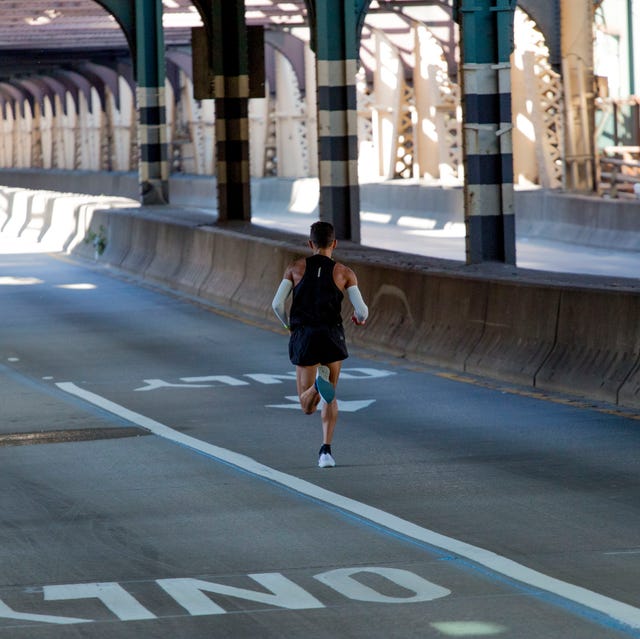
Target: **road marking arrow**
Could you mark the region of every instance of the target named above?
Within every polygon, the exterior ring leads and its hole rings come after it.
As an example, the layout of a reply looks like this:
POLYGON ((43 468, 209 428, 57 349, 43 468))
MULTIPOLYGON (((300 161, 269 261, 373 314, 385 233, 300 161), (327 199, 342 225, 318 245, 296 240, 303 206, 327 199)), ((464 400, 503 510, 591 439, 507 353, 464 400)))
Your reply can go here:
MULTIPOLYGON (((344 412, 354 412, 366 408, 375 402, 375 399, 369 399, 365 400, 338 400, 338 410, 344 412)), ((299 400, 297 396, 286 396, 285 398, 294 403, 284 404, 265 405, 266 407, 288 409, 295 409, 300 410, 299 400)))

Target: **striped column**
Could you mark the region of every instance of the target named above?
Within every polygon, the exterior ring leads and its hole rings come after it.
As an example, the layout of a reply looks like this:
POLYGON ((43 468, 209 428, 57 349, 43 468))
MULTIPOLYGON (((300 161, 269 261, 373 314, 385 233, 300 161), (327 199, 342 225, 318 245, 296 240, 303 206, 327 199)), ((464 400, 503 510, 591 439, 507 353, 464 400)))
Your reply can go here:
POLYGON ((136 91, 138 120, 139 170, 139 180, 142 203, 146 205, 163 204, 168 203, 168 181, 169 175, 168 148, 166 128, 165 87, 144 87, 138 86, 136 91))
POLYGON ((211 41, 211 65, 214 77, 217 187, 219 220, 251 220, 251 210, 248 107, 249 103, 249 74, 247 33, 244 15, 245 9, 243 0, 212 0, 211 41))
POLYGON ((461 35, 463 102, 463 146, 465 169, 464 201, 467 231, 466 252, 467 264, 491 261, 515 264, 515 223, 513 203, 513 169, 510 64, 509 59, 513 46, 513 13, 516 5, 508 0, 461 0, 461 35))
POLYGON ((357 159, 358 150, 357 137, 356 79, 358 52, 357 4, 357 0, 328 0, 316 3, 314 12, 317 78, 319 178, 320 186, 320 219, 334 224, 337 239, 360 242, 360 210, 357 159))
POLYGON ((164 46, 162 24, 162 5, 160 0, 135 0, 135 17, 137 88, 136 92, 137 102, 139 158, 139 180, 141 201, 143 205, 167 204, 168 200, 169 171, 164 81, 165 81, 164 46))

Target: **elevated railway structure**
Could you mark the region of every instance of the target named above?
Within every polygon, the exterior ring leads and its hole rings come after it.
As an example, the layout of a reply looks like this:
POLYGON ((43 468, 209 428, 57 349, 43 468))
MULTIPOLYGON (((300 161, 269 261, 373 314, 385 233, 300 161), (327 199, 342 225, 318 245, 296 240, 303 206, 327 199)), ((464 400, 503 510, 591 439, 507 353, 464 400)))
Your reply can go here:
POLYGON ((3 2, 0 6, 0 167, 138 171, 141 204, 170 203, 169 177, 173 172, 216 176, 219 218, 248 220, 251 216, 250 177, 317 177, 320 191, 320 217, 333 221, 342 239, 359 241, 359 182, 408 178, 464 187, 468 262, 515 261, 513 184, 590 193, 597 189, 599 164, 595 145, 594 36, 602 3, 560 1, 357 0, 326 2, 179 0, 120 1, 64 0, 60 2, 3 2))

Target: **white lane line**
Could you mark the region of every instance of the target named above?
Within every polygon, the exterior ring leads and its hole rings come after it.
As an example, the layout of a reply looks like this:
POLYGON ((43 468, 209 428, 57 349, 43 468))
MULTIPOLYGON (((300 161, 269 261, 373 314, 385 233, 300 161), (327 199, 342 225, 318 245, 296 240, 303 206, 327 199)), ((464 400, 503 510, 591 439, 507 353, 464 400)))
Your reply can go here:
POLYGON ((89 391, 85 390, 70 382, 56 383, 60 389, 150 431, 156 435, 213 457, 257 476, 262 477, 325 503, 356 515, 380 526, 470 560, 506 577, 542 590, 605 615, 618 622, 636 629, 640 628, 640 609, 589 590, 546 575, 495 553, 427 529, 379 509, 325 489, 306 481, 264 465, 249 457, 197 439, 179 432, 161 423, 126 408, 89 391))

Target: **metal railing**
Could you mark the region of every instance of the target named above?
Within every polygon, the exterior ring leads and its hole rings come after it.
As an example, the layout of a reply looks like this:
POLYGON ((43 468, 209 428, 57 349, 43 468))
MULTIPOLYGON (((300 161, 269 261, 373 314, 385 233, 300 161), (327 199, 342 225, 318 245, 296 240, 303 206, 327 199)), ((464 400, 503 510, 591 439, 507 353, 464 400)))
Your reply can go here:
POLYGON ((598 164, 598 191, 601 196, 612 198, 640 198, 640 146, 609 146, 602 149, 598 164))

